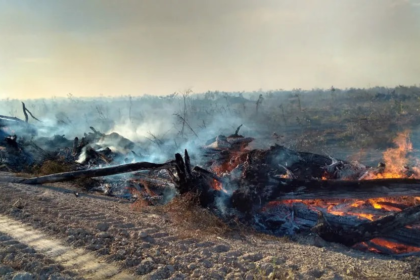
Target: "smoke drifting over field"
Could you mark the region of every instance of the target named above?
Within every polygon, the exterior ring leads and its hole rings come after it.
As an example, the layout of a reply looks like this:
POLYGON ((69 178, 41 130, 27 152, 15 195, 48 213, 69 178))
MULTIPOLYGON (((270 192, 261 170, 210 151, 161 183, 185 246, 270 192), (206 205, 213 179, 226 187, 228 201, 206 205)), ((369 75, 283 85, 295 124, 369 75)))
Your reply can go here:
MULTIPOLYGON (((398 132, 398 126, 402 124, 408 129, 412 129, 412 137, 416 137, 420 90, 416 87, 399 87, 394 89, 377 87, 369 89, 334 89, 305 91, 298 89, 292 91, 244 92, 229 93, 223 92, 208 92, 204 94, 183 93, 162 97, 143 96, 139 97, 123 96, 116 98, 76 98, 70 95, 66 98, 41 99, 25 100, 26 106, 42 123, 30 118, 30 122, 38 127, 38 137, 51 137, 55 135, 63 135, 70 140, 90 132, 90 127, 107 134, 114 132, 138 144, 136 152, 144 161, 161 162, 173 157, 173 154, 187 148, 193 156, 198 152, 197 148, 210 143, 219 135, 232 135, 239 125, 243 124, 239 133, 257 139, 251 144, 253 148, 264 147, 276 143, 296 149, 337 155, 335 149, 343 152, 338 155, 344 158, 358 154, 368 147, 371 151, 382 150, 389 146, 398 132)), ((6 99, 0 103, 0 115, 14 116, 23 119, 21 100, 6 99)), ((114 147, 111 139, 107 146, 114 147)))
MULTIPOLYGON (((25 101, 26 106, 41 122, 31 119, 29 121, 38 127, 38 137, 51 137, 55 135, 59 135, 71 140, 75 137, 81 138, 85 133, 90 132, 90 126, 103 133, 108 134, 114 132, 138 144, 146 149, 135 152, 144 156, 143 160, 158 162, 166 160, 176 151, 186 148, 193 149, 220 134, 232 134, 241 123, 242 119, 238 113, 237 104, 227 95, 217 93, 205 95, 173 95, 161 98, 148 96, 139 97, 99 98, 93 98, 81 99, 70 96, 66 98, 29 100, 25 101)), ((0 103, 0 115, 15 116, 24 120, 20 100, 7 100, 0 103)), ((250 110, 254 111, 254 101, 232 96, 245 104, 248 103, 250 110)), ((102 145, 114 146, 112 142, 102 143, 102 145)))

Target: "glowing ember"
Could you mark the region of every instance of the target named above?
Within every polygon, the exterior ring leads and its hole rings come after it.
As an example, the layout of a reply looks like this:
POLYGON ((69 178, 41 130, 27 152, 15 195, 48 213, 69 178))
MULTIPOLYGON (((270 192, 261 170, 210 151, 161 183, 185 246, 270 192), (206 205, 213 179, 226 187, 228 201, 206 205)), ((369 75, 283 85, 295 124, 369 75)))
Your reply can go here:
POLYGON ((383 239, 379 238, 375 238, 370 241, 371 242, 382 247, 389 249, 394 253, 397 254, 409 253, 414 252, 420 252, 420 248, 412 246, 410 246, 398 243, 383 239))
POLYGON ((229 173, 236 168, 239 164, 243 163, 246 159, 242 156, 245 154, 246 150, 245 148, 241 149, 242 150, 231 152, 229 155, 229 159, 224 162, 225 163, 219 164, 213 164, 212 168, 213 172, 219 176, 221 176, 225 173, 229 173))
POLYGON ((215 179, 213 179, 213 183, 212 185, 213 189, 220 191, 223 189, 222 184, 215 179))
POLYGON ((393 206, 384 204, 380 204, 380 202, 386 202, 388 201, 384 198, 379 198, 375 199, 370 199, 368 200, 371 205, 376 209, 382 209, 388 211, 401 211, 401 209, 393 206))
POLYGON ((213 187, 213 189, 218 191, 222 191, 226 193, 228 192, 223 188, 223 184, 215 179, 213 179, 212 189, 213 187))
POLYGON ((294 200, 272 201, 266 204, 262 211, 266 211, 281 205, 292 205, 295 203, 301 203, 306 205, 310 209, 317 211, 325 211, 330 214, 340 216, 354 216, 360 219, 366 219, 372 221, 389 214, 401 211, 403 208, 417 205, 419 201, 412 197, 399 197, 397 198, 379 198, 364 200, 358 200, 354 199, 346 200, 343 199, 339 200, 325 200, 321 199, 305 200, 298 199, 294 200))

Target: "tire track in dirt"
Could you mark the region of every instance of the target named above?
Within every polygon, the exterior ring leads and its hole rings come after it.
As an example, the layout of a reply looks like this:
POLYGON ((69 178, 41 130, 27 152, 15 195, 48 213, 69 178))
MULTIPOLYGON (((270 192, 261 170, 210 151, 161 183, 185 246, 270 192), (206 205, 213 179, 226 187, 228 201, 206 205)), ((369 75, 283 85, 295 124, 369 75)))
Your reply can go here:
POLYGON ((50 238, 45 234, 22 223, 0 214, 0 232, 7 234, 18 241, 31 247, 60 264, 64 267, 73 271, 81 275, 87 279, 134 279, 135 277, 122 271, 118 267, 103 260, 102 260, 93 254, 83 249, 74 249, 65 245, 57 239, 50 238))

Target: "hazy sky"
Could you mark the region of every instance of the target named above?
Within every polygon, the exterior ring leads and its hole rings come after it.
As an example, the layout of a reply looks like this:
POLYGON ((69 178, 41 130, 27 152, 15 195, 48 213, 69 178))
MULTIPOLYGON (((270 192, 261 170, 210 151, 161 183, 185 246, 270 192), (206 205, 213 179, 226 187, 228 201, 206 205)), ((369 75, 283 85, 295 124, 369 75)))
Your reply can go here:
POLYGON ((0 97, 18 98, 64 96, 71 92, 74 96, 166 94, 191 88, 195 93, 210 90, 255 90, 303 88, 355 87, 407 85, 420 84, 420 0, 188 0, 132 0, 70 0, 66 1, 0 0, 0 97))

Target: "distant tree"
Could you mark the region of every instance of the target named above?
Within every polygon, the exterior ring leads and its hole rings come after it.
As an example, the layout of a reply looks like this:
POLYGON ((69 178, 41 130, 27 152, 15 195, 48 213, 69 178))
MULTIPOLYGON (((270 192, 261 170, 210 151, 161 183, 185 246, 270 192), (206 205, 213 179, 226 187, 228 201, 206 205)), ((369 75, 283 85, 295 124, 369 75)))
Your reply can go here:
POLYGON ((260 94, 258 99, 256 103, 256 114, 258 114, 258 111, 259 107, 262 103, 264 99, 263 94, 260 94))

